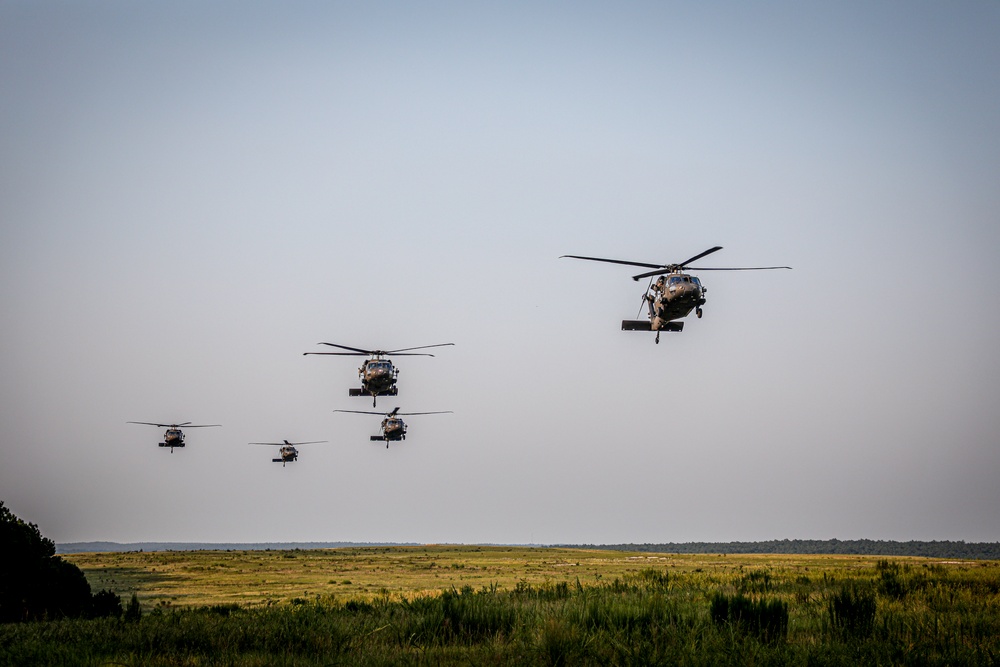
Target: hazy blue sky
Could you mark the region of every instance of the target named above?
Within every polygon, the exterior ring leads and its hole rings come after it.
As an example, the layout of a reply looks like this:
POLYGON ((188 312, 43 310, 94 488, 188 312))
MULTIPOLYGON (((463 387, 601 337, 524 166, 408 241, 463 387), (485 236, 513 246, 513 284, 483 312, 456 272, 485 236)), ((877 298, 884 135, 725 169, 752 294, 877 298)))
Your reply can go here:
POLYGON ((0 500, 55 540, 188 541, 642 542, 800 538, 1000 540, 1000 38, 1000 4, 993 2, 419 2, 32 2, 0 0, 0 500), (679 261, 717 244, 725 247, 703 266, 792 265, 794 271, 700 274, 709 289, 705 315, 654 346, 652 334, 620 332, 620 320, 635 318, 643 289, 629 268, 557 258, 568 253, 655 262, 679 261), (455 341, 434 358, 400 357, 399 395, 378 407, 455 413, 412 417, 407 441, 390 449, 368 441, 380 418, 332 412, 372 405, 347 395, 361 359, 302 356, 320 341, 387 349, 455 341), (128 421, 222 423, 188 432, 188 448, 171 453, 157 447, 163 431, 128 421), (299 462, 284 468, 269 461, 275 452, 245 443, 285 439, 332 441, 302 448, 299 462))

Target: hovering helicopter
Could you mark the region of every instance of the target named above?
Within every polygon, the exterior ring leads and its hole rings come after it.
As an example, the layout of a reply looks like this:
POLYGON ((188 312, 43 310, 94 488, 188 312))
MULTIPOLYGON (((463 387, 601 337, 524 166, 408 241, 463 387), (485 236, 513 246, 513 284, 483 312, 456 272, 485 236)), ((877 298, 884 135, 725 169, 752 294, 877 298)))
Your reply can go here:
POLYGON ((455 345, 450 343, 423 346, 393 350, 366 350, 332 343, 322 342, 320 344, 347 350, 349 352, 307 352, 303 355, 363 356, 370 355, 370 359, 364 361, 359 369, 359 375, 361 379, 361 388, 349 388, 349 396, 358 396, 371 395, 373 399, 373 406, 375 408, 378 396, 396 396, 399 390, 395 385, 399 372, 388 358, 383 358, 389 355, 408 356, 434 356, 433 354, 412 352, 416 350, 455 345))
POLYGON ((300 445, 325 443, 329 441, 313 441, 292 443, 284 439, 283 442, 259 442, 247 443, 253 445, 260 445, 279 446, 279 458, 273 458, 271 462, 282 462, 284 467, 287 462, 293 462, 297 460, 298 456, 298 451, 295 447, 300 445))
MULTIPOLYGON (((396 407, 390 412, 385 414, 381 424, 382 435, 373 435, 369 437, 371 441, 386 442, 387 450, 390 442, 405 440, 406 436, 407 427, 399 415, 411 416, 416 415, 439 414, 451 413, 453 411, 420 412, 406 413, 399 412, 400 408, 396 407)), ((381 412, 348 410, 334 410, 334 412, 338 412, 381 415, 381 412)))
POLYGON ((222 425, 195 425, 188 422, 177 424, 164 424, 156 423, 130 421, 126 423, 148 425, 167 428, 163 437, 165 441, 158 443, 158 447, 169 447, 171 454, 175 447, 185 447, 185 435, 180 428, 218 427, 222 425))
POLYGON ((787 266, 712 268, 706 267, 688 267, 691 263, 723 248, 715 246, 680 263, 674 264, 656 264, 573 255, 565 255, 560 257, 572 258, 649 268, 654 270, 632 276, 635 281, 649 277, 650 283, 642 298, 648 309, 649 320, 622 320, 622 330, 635 331, 656 331, 655 341, 658 345, 661 331, 681 332, 685 323, 676 321, 685 317, 694 309, 698 318, 703 316, 702 306, 706 303, 705 294, 707 290, 697 277, 690 275, 684 271, 725 271, 787 269, 792 269, 787 266))

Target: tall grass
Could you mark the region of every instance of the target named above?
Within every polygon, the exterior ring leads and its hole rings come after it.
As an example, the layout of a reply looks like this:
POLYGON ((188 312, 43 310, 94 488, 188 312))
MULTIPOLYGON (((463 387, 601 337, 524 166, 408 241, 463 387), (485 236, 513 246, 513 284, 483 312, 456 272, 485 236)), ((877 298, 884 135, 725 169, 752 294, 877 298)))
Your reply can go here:
POLYGON ((228 603, 177 609, 157 608, 129 619, 68 620, 0 626, 0 665, 332 665, 437 664, 546 665, 751 665, 774 664, 997 665, 1000 654, 1000 569, 994 565, 966 569, 899 566, 890 562, 835 573, 774 568, 746 572, 734 569, 674 574, 664 567, 644 569, 608 580, 531 583, 450 586, 436 593, 400 595, 383 592, 364 598, 298 598, 294 604, 243 606, 228 603))

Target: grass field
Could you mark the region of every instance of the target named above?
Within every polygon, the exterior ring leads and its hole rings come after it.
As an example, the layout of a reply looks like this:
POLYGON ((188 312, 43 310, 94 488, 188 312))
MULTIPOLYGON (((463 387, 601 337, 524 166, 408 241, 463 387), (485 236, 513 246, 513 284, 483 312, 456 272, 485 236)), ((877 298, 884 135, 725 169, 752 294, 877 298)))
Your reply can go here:
MULTIPOLYGON (((622 578, 650 568, 659 568, 679 579, 722 585, 750 570, 768 571, 775 580, 813 575, 847 579, 874 569, 881 558, 864 556, 705 555, 638 554, 634 552, 516 547, 422 546, 285 551, 214 551, 75 554, 64 557, 83 569, 94 591, 107 588, 126 597, 136 592, 144 607, 228 604, 252 605, 286 603, 299 599, 371 600, 386 595, 395 598, 439 594, 442 589, 496 585, 503 589, 513 589, 520 581, 536 587, 561 583, 590 585, 622 578)), ((994 566, 993 562, 941 560, 912 558, 893 560, 914 567, 941 567, 947 572, 994 566)))
POLYGON ((771 664, 1000 665, 1000 566, 999 562, 844 556, 679 555, 549 548, 425 546, 296 551, 107 553, 65 556, 84 570, 94 590, 110 588, 127 600, 135 593, 144 607, 141 620, 97 619, 0 626, 0 664, 189 665, 466 664, 771 664))

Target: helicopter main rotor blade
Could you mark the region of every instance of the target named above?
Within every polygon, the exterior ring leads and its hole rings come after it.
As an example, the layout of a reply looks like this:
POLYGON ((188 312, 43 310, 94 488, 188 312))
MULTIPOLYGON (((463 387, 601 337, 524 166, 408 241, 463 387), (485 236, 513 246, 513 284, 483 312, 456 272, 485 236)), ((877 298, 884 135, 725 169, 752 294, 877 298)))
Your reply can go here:
POLYGON ((789 266, 769 266, 767 267, 685 267, 686 270, 697 271, 734 271, 757 270, 788 269, 793 269, 789 266))
POLYGON ((222 426, 217 424, 211 425, 195 425, 188 423, 184 424, 180 424, 176 426, 186 428, 211 427, 218 427, 222 426))
POLYGON ((663 268, 667 265, 661 264, 645 263, 639 262, 620 260, 583 256, 571 255, 564 255, 559 258, 572 258, 610 263, 633 266, 637 266, 649 268, 663 268))
POLYGON ((252 442, 247 444, 254 445, 283 446, 288 445, 297 446, 307 444, 312 444, 325 443, 330 441, 320 441, 298 442, 292 442, 285 441, 281 442, 252 442))
MULTIPOLYGON (((788 269, 793 268, 786 266, 772 266, 768 267, 678 267, 688 271, 736 271, 759 270, 788 269)), ((631 277, 636 281, 646 277, 654 277, 658 275, 663 275, 674 271, 669 268, 640 274, 631 277)))
POLYGON ((679 263, 678 267, 684 267, 692 262, 697 260, 705 256, 715 252, 723 248, 720 246, 715 246, 703 252, 688 259, 683 262, 679 263))
POLYGON ((369 354, 374 354, 378 351, 372 350, 366 350, 358 348, 337 344, 330 343, 326 342, 321 342, 317 344, 320 344, 330 346, 352 351, 355 353, 368 355, 369 354))
POLYGON ((408 413, 400 412, 395 412, 394 410, 394 415, 410 416, 415 415, 439 414, 452 413, 454 411, 443 411, 421 412, 412 412, 408 413))
MULTIPOLYGON (((200 427, 197 425, 193 425, 189 422, 168 424, 160 423, 143 422, 133 421, 129 421, 125 423, 148 425, 164 428, 178 428, 182 427, 187 428, 200 427)), ((206 425, 209 426, 221 426, 219 425, 206 425)))
POLYGON ((387 414, 385 412, 377 411, 369 411, 347 410, 337 409, 333 412, 353 413, 360 414, 370 414, 384 416, 387 414))
POLYGON ((401 356, 425 356, 434 357, 435 355, 430 353, 408 352, 395 353, 390 351, 391 352, 383 352, 384 355, 401 356))
POLYGON ((302 354, 305 356, 308 355, 339 356, 369 356, 369 353, 351 352, 307 352, 302 354))
MULTIPOLYGON (((382 353, 387 355, 392 354, 398 354, 408 352, 414 350, 425 349, 437 347, 448 346, 452 346, 456 344, 452 343, 445 343, 443 344, 439 344, 420 346, 395 350, 383 351, 382 353)), ((427 356, 433 356, 432 354, 427 356)))

